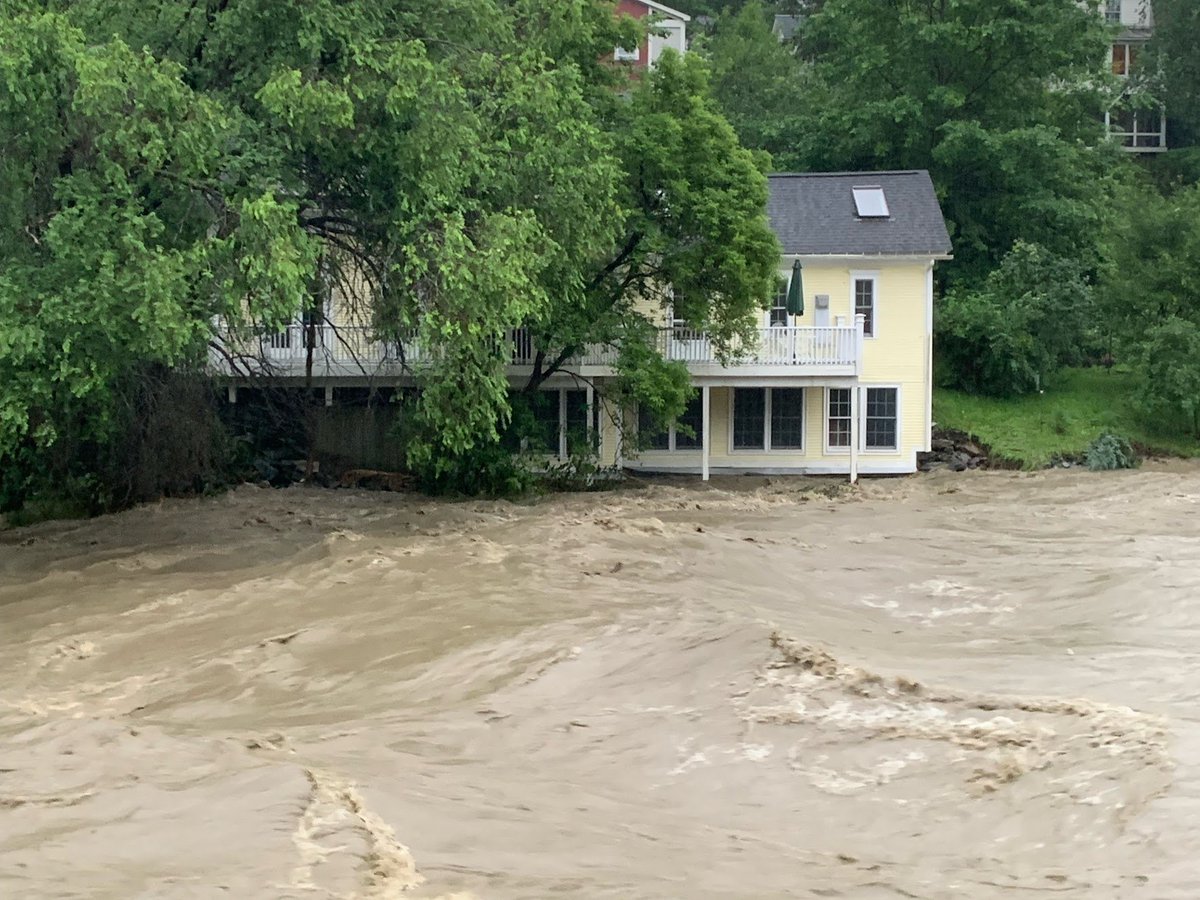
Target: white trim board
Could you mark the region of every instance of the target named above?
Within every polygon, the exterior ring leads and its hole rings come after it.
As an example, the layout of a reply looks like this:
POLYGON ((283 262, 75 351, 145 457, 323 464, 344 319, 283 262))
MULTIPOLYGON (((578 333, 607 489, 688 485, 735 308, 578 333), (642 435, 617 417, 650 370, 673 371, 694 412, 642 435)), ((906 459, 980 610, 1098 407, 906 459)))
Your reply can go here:
POLYGON ((667 6, 654 0, 632 0, 635 2, 666 15, 676 18, 684 22, 691 22, 691 16, 667 6))

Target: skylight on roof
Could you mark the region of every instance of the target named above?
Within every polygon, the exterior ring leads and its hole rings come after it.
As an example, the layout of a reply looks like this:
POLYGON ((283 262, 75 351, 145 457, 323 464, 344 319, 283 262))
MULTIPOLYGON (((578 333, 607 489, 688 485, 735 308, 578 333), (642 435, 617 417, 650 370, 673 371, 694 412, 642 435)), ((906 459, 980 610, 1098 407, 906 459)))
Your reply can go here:
POLYGON ((861 218, 886 218, 890 216, 888 205, 882 187, 876 186, 864 186, 852 188, 857 214, 861 218))

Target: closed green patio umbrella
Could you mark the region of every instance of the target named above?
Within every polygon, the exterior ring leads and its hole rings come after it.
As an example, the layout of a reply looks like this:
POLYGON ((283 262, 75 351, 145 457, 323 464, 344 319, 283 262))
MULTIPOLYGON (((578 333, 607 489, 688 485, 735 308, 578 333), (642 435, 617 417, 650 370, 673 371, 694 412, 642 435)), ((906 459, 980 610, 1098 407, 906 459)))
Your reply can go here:
POLYGON ((789 314, 800 316, 804 314, 804 295, 801 264, 798 259, 794 263, 786 298, 786 309, 789 314))

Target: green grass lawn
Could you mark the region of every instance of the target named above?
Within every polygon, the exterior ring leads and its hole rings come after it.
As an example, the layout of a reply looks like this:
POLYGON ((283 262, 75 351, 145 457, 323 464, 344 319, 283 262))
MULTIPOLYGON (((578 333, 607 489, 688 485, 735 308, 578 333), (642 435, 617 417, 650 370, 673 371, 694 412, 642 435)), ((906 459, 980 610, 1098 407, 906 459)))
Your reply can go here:
POLYGON ((952 390, 935 389, 933 416, 938 426, 969 432, 991 447, 994 454, 1015 460, 1030 468, 1045 466, 1056 455, 1080 455, 1101 432, 1109 431, 1144 446, 1184 456, 1200 456, 1200 442, 1182 435, 1156 432, 1138 408, 1135 375, 1118 369, 1092 368, 1065 370, 1044 393, 1008 399, 975 396, 952 390))

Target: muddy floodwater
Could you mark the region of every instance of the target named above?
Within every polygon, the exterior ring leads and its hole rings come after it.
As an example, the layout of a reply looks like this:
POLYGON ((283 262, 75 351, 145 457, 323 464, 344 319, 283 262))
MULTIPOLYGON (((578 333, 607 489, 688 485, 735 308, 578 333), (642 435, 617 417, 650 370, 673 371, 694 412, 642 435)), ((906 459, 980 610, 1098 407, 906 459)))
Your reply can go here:
POLYGON ((789 480, 746 479, 550 498, 534 504, 448 503, 388 494, 246 487, 212 500, 167 502, 102 519, 0 532, 0 898, 762 898, 1200 897, 1200 468, 1181 462, 1127 473, 971 473, 869 482, 831 497, 789 480))

